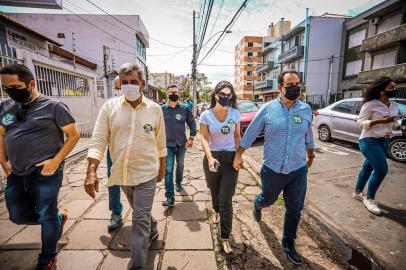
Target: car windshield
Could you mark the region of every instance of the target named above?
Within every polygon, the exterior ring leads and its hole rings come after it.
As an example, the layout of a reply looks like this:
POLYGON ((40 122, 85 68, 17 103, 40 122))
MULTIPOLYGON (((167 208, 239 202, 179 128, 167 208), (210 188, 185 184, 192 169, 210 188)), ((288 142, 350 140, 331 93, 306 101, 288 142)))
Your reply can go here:
POLYGON ((257 112, 258 110, 254 103, 250 102, 242 102, 238 104, 238 108, 241 114, 242 113, 257 112))

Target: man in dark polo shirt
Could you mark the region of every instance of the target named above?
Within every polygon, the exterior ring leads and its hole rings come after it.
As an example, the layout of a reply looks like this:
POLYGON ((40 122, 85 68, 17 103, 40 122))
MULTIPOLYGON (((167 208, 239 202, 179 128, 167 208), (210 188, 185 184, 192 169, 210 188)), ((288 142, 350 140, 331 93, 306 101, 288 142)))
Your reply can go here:
POLYGON ((6 99, 0 103, 0 163, 7 176, 7 187, 5 193, 6 204, 9 214, 9 218, 13 223, 22 224, 41 225, 41 231, 42 249, 38 259, 37 270, 52 269, 56 264, 56 245, 62 234, 67 217, 66 213, 58 215, 57 200, 63 177, 64 160, 68 153, 73 149, 80 137, 73 118, 65 104, 40 94, 35 87, 34 76, 28 68, 19 64, 11 64, 0 69, 0 78, 3 92, 12 99, 6 99))
POLYGON ((173 206, 175 201, 174 196, 174 190, 173 175, 175 160, 176 158, 176 191, 179 192, 182 190, 182 184, 184 165, 184 160, 187 147, 192 147, 194 138, 196 134, 196 123, 191 111, 187 106, 181 105, 178 103, 179 97, 179 92, 176 85, 170 85, 167 89, 167 94, 169 99, 168 103, 162 106, 164 116, 166 131, 166 141, 167 147, 166 168, 165 177, 166 201, 162 203, 165 206, 173 206), (186 137, 186 132, 185 127, 186 123, 190 129, 190 135, 188 140, 186 137))

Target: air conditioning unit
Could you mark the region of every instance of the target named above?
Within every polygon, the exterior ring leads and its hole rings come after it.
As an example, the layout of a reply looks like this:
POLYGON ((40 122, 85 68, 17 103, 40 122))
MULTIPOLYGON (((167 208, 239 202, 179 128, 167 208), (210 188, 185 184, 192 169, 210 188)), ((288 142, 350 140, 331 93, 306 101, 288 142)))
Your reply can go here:
POLYGON ((376 17, 372 19, 372 23, 373 25, 377 25, 381 23, 381 18, 380 17, 376 17))

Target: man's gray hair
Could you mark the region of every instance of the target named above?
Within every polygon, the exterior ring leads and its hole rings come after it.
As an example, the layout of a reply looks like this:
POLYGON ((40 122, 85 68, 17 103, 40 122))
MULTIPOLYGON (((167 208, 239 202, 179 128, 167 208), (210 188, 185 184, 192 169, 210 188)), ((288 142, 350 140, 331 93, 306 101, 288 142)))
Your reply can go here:
POLYGON ((128 75, 134 73, 132 72, 137 72, 138 75, 140 80, 143 80, 143 71, 141 67, 137 64, 129 63, 125 63, 120 67, 118 71, 119 75, 128 75))

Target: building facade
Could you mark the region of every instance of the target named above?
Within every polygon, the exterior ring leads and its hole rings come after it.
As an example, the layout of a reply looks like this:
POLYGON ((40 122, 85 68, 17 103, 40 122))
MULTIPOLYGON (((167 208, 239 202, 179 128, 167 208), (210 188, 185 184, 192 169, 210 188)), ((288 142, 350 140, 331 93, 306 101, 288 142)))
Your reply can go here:
POLYGON ((259 55, 262 50, 263 37, 255 36, 244 36, 235 48, 235 60, 234 81, 234 85, 236 93, 239 99, 249 99, 254 98, 255 94, 255 83, 261 79, 256 73, 256 68, 258 64, 262 63, 262 57, 259 55))
POLYGON ((345 98, 362 96, 364 91, 369 83, 381 76, 387 76, 392 78, 398 85, 400 97, 406 97, 406 2, 399 0, 392 0, 386 1, 370 9, 348 21, 344 25, 342 48, 342 54, 344 56, 341 62, 341 69, 340 88, 343 93, 345 98))
POLYGON ((149 76, 149 83, 154 86, 160 89, 166 89, 169 85, 176 84, 176 78, 174 74, 166 72, 162 73, 150 73, 149 76))

